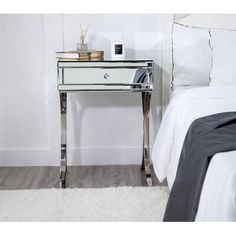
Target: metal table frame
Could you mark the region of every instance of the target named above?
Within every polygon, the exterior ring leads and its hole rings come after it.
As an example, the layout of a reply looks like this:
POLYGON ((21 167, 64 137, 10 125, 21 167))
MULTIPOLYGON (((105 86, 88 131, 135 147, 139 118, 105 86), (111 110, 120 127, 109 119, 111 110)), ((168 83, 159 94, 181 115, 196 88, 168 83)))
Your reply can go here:
MULTIPOLYGON (((149 128, 150 105, 153 86, 153 62, 150 60, 148 60, 147 69, 148 78, 148 82, 135 84, 123 84, 125 89, 116 89, 112 87, 115 85, 121 85, 119 84, 113 84, 107 89, 103 89, 99 88, 98 90, 94 89, 89 90, 77 89, 64 89, 67 87, 62 88, 58 87, 60 98, 61 127, 61 156, 60 169, 59 188, 66 188, 67 160, 67 93, 73 91, 84 91, 91 92, 95 91, 108 92, 142 92, 142 100, 143 122, 143 143, 142 160, 141 169, 145 171, 146 179, 148 186, 152 186, 152 181, 151 177, 150 164, 149 128)), ((58 61, 58 78, 59 76, 59 69, 61 68, 58 61)), ((107 84, 98 84, 107 86, 107 84)), ((62 75, 63 73, 64 67, 62 70, 62 75)))

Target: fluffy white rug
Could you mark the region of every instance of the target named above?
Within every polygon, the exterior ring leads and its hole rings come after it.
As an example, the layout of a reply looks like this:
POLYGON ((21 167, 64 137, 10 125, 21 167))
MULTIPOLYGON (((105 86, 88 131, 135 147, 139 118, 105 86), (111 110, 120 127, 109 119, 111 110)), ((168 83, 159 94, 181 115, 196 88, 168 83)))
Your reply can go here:
POLYGON ((66 189, 62 190, 58 189, 26 190, 6 190, 0 191, 0 221, 160 221, 162 220, 169 192, 167 187, 154 187, 150 188, 146 187, 111 187, 113 188, 83 189, 66 189))

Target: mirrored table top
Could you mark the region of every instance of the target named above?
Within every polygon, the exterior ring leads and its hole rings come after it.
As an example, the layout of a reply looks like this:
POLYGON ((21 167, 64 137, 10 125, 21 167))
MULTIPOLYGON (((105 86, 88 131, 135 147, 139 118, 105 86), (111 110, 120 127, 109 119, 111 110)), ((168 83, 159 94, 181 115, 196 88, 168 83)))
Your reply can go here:
POLYGON ((153 62, 153 60, 151 59, 143 59, 129 58, 121 59, 117 59, 106 57, 102 60, 98 59, 100 60, 95 59, 87 60, 71 59, 58 59, 59 62, 153 62))

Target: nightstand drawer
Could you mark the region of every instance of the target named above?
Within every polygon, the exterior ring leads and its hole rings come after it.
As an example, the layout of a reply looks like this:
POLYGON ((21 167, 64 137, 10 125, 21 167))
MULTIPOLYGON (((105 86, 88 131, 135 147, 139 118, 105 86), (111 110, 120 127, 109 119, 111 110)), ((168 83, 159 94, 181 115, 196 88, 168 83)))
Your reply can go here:
POLYGON ((64 85, 89 84, 130 84, 134 83, 134 79, 136 74, 137 74, 138 69, 136 68, 111 68, 113 69, 107 68, 64 68, 63 75, 63 81, 62 81, 64 85))
POLYGON ((129 91, 133 92, 144 91, 151 91, 153 88, 153 61, 149 60, 137 60, 133 61, 98 61, 100 62, 93 61, 89 62, 77 61, 58 61, 58 90, 61 91, 129 91))

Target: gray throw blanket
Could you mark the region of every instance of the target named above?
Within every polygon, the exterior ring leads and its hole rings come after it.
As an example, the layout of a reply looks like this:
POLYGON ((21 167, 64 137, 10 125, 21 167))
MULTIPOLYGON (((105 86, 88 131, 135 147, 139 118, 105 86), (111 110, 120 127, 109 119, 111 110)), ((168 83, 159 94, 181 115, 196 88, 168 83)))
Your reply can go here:
POLYGON ((198 119, 193 122, 188 131, 183 145, 175 181, 171 190, 165 213, 164 217, 164 221, 194 221, 197 211, 203 183, 207 170, 208 166, 213 155, 220 152, 224 152, 236 150, 236 112, 226 112, 203 117, 198 119))

